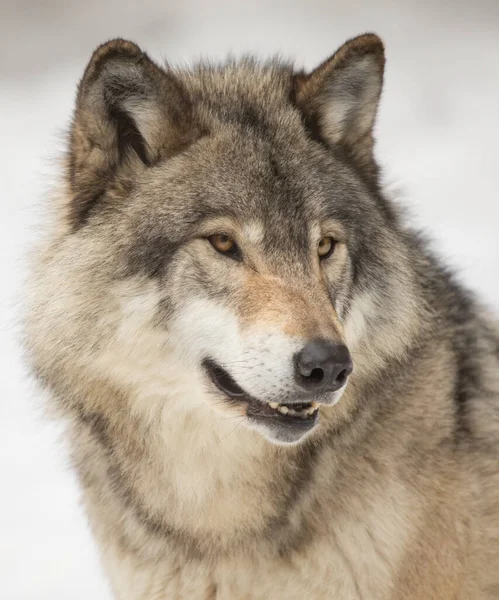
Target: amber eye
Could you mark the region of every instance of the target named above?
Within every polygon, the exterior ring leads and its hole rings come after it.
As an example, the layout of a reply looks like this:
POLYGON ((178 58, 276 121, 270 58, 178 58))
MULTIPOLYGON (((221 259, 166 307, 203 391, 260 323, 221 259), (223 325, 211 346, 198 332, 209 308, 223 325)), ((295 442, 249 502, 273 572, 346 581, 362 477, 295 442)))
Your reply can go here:
POLYGON ((318 254, 321 260, 328 258, 334 252, 336 241, 331 237, 327 236, 320 239, 318 246, 318 254))
POLYGON ((216 234, 208 237, 208 240, 215 250, 222 254, 240 261, 240 252, 239 248, 234 240, 229 236, 225 234, 216 234))

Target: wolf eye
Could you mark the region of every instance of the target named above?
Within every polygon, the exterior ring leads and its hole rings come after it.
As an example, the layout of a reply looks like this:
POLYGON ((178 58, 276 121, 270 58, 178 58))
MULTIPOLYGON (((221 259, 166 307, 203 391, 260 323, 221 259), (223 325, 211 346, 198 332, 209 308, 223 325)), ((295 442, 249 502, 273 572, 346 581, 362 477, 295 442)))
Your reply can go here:
POLYGON ((327 236, 320 239, 318 246, 318 254, 320 259, 323 260, 331 256, 335 248, 336 242, 331 236, 327 236))
POLYGON ((239 248, 234 240, 229 236, 225 234, 216 234, 208 237, 208 240, 215 250, 220 253, 236 260, 241 260, 241 254, 239 248))

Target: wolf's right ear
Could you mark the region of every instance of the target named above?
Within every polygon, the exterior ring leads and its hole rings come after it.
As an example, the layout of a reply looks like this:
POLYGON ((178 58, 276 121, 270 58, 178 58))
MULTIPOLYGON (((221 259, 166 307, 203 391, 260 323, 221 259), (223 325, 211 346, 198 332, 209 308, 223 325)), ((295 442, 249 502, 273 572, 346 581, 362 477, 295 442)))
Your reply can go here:
POLYGON ((154 64, 138 46, 125 40, 116 39, 101 46, 95 51, 86 69, 78 89, 76 107, 71 130, 69 161, 69 177, 73 197, 69 215, 73 229, 77 229, 84 223, 93 207, 112 182, 120 169, 135 167, 144 168, 178 152, 194 141, 200 135, 192 121, 192 106, 180 83, 173 75, 154 64))
POLYGON ((383 44, 379 37, 373 34, 364 34, 348 41, 332 56, 309 74, 297 73, 294 77, 293 87, 294 101, 304 115, 307 126, 324 141, 329 144, 345 148, 360 168, 362 168, 368 177, 373 175, 376 169, 372 152, 373 141, 372 132, 381 93, 385 60, 383 44))

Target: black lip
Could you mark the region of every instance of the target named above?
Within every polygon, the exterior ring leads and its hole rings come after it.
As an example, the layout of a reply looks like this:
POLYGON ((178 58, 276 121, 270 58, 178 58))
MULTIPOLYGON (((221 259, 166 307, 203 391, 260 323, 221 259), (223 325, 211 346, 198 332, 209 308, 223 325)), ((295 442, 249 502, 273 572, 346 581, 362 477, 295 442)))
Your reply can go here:
MULTIPOLYGON (((318 411, 303 419, 301 416, 285 415, 271 408, 267 402, 261 401, 247 393, 239 386, 226 370, 214 361, 210 359, 204 359, 203 365, 211 381, 227 398, 230 402, 234 402, 238 404, 243 403, 247 406, 246 414, 248 418, 256 422, 265 422, 266 426, 270 424, 276 428, 292 429, 305 432, 311 429, 318 421, 318 411)), ((281 404, 290 407, 302 408, 311 405, 311 402, 298 399, 281 404)))
POLYGON ((249 396, 235 381, 228 372, 215 362, 210 359, 204 359, 203 364, 212 382, 223 392, 232 399, 243 399, 249 396))

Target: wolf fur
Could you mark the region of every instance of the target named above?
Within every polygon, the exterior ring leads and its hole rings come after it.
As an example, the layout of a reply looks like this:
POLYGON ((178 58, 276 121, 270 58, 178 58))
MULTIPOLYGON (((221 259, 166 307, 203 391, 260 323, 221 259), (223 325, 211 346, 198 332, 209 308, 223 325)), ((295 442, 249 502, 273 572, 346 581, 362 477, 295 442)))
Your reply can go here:
POLYGON ((408 229, 380 188, 372 134, 383 79, 384 51, 379 37, 369 34, 350 40, 312 73, 298 72, 279 59, 264 63, 248 58, 216 66, 203 63, 189 71, 157 66, 136 44, 118 39, 96 49, 79 86, 61 192, 54 198, 52 223, 37 251, 27 292, 26 347, 33 372, 50 393, 52 407, 66 423, 72 461, 81 485, 83 500, 115 596, 121 600, 199 599, 490 600, 499 598, 499 336, 492 319, 429 252, 423 239, 408 229), (281 439, 270 426, 251 424, 244 403, 231 402, 209 379, 202 360, 216 359, 242 388, 263 403, 294 397, 293 356, 307 341, 318 338, 348 345, 355 367, 342 394, 320 396, 319 424, 298 440, 281 439), (239 261, 217 253, 206 238, 221 232, 236 240, 243 256, 239 261), (336 240, 333 255, 320 263, 315 248, 324 234, 336 240))

